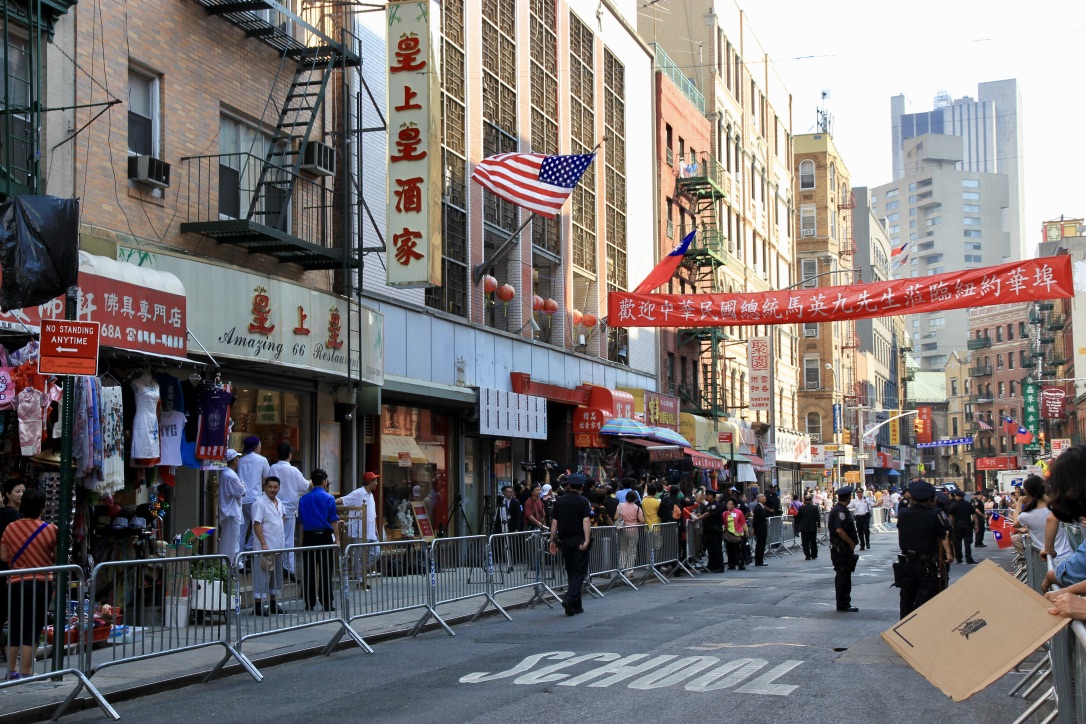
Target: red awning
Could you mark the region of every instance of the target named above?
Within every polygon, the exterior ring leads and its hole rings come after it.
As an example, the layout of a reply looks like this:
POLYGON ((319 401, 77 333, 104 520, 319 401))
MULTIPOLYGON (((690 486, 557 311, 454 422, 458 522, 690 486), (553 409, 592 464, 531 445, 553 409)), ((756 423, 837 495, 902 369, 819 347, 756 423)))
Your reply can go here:
POLYGON ((683 452, 690 457, 693 464, 699 468, 723 470, 726 466, 726 461, 716 456, 689 448, 683 448, 683 452))

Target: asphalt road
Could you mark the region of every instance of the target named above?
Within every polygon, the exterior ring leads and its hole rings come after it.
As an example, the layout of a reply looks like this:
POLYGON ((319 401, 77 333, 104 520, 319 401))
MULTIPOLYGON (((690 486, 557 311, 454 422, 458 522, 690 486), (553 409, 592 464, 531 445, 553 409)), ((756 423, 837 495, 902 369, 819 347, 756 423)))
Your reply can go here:
MULTIPOLYGON (((161 722, 290 720, 317 717, 324 720, 394 722, 543 722, 624 720, 783 722, 1010 722, 1026 708, 1023 701, 1006 697, 1014 673, 968 701, 955 704, 905 664, 878 637, 897 619, 897 589, 890 588, 890 562, 896 551, 896 535, 873 535, 874 549, 864 553, 854 578, 853 601, 860 613, 834 611, 833 574, 825 547, 817 561, 804 561, 801 554, 768 561, 770 566, 645 586, 638 592, 614 589, 603 599, 585 599, 585 614, 567 618, 560 607, 514 611, 512 623, 496 617, 457 627, 455 639, 437 631, 378 645, 372 657, 355 649, 266 669, 263 684, 237 676, 116 704, 124 720, 161 722)), ((1005 564, 1010 556, 991 547, 977 552, 1005 564)), ((102 720, 98 712, 86 711, 65 720, 102 720)))

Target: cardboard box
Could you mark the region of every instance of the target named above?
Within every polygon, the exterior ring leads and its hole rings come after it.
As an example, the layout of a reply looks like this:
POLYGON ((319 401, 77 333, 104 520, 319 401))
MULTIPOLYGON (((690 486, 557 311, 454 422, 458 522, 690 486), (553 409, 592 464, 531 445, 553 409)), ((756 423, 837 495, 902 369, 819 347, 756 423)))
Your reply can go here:
POLYGON ((956 702, 963 701, 1000 678, 1068 624, 1071 620, 1048 614, 1049 602, 989 560, 985 560, 943 592, 883 633, 882 638, 917 671, 956 702))

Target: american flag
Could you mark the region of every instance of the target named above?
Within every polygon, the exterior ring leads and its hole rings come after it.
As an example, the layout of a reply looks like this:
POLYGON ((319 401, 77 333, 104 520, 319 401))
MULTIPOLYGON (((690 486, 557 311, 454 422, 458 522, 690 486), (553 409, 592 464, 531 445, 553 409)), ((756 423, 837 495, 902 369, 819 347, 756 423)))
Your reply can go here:
POLYGON ((979 413, 974 413, 974 419, 977 423, 979 427, 982 431, 992 431, 993 427, 984 420, 981 413, 977 412, 979 413))
POLYGON ((505 153, 487 157, 478 164, 472 174, 473 180, 507 201, 546 217, 554 217, 561 209, 594 158, 595 154, 549 156, 541 154, 505 153))

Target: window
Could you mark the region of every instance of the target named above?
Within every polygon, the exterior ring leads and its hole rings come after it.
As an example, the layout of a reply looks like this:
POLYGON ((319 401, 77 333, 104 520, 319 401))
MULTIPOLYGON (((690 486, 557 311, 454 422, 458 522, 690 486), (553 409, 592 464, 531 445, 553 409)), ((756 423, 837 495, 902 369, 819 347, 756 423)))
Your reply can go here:
POLYGON ((886 199, 889 199, 897 197, 899 193, 899 189, 895 188, 888 190, 885 196, 886 199))
POLYGON ((951 418, 952 426, 952 435, 956 437, 959 433, 958 429, 959 419, 956 417, 951 418))
MULTIPOLYGON (((1012 398, 1016 397, 1016 381, 1012 379, 1009 383, 1009 394, 1012 398)), ((1009 359, 1012 364, 1011 370, 1013 368, 1013 356, 1009 359)))
POLYGON ((800 162, 800 190, 815 189, 815 165, 813 160, 804 160, 800 162))
POLYGON ((964 245, 966 252, 975 251, 979 252, 982 251, 982 244, 978 242, 966 242, 964 245))
POLYGON ((951 379, 951 396, 954 397, 958 396, 958 379, 951 379))
POLYGON ((980 184, 980 181, 976 179, 963 179, 962 184, 963 188, 979 188, 980 184))
POLYGON ((976 192, 963 192, 962 195, 963 200, 966 201, 980 200, 980 194, 976 192))
MULTIPOLYGON (((1008 354, 1008 370, 1015 370, 1015 358, 1013 353, 1008 354)), ((1010 328, 1010 325, 1007 326, 1010 328)))
POLYGON ((803 323, 803 336, 806 338, 818 338, 819 334, 819 323, 803 323))
POLYGON ((807 357, 804 361, 804 371, 805 389, 821 389, 821 366, 820 357, 815 357, 807 357))
POLYGON ((998 382, 998 394, 1000 399, 1005 398, 1006 391, 1005 386, 1005 382, 998 382))
MULTIPOLYGON (((264 161, 272 144, 271 138, 260 130, 227 116, 220 116, 219 198, 219 213, 221 218, 228 219, 247 218, 264 161)), ((261 223, 281 231, 288 231, 290 216, 288 210, 283 208, 281 196, 270 189, 263 195, 261 207, 253 210, 260 214, 261 223)), ((286 152, 285 143, 275 143, 277 149, 286 152)), ((269 176, 268 181, 281 177, 277 173, 269 176)))
MULTIPOLYGON (((914 208, 910 208, 909 212, 909 216, 912 217, 916 217, 917 215, 917 210, 914 206, 914 208)), ((914 224, 915 226, 915 222, 913 222, 914 224)))
MULTIPOLYGON (((1003 353, 999 353, 997 356, 997 371, 1004 371, 1004 362, 1003 353)), ((998 330, 1001 328, 997 328, 997 332, 998 330)), ((1002 340, 997 340, 1000 341, 1002 340)))
POLYGON ((893 222, 898 221, 900 217, 900 213, 892 213, 894 214, 890 214, 885 218, 889 222, 893 222))
POLYGON ((800 217, 801 237, 814 237, 817 232, 817 227, 816 210, 814 206, 803 206, 800 210, 800 217))
POLYGON ((886 206, 886 211, 888 212, 893 211, 899 208, 899 203, 901 202, 895 200, 887 203, 886 206))
POLYGON ((159 78, 149 76, 130 69, 129 74, 128 150, 130 155, 145 156, 158 156, 160 127, 159 110, 159 78))
POLYGON ((925 220, 925 226, 929 227, 941 224, 941 217, 933 217, 925 220))
POLYGON ((1006 327, 1007 335, 1007 340, 1011 342, 1014 338, 1014 328, 1012 324, 1008 324, 1006 327))
POLYGON ((984 258, 980 255, 965 254, 964 259, 965 263, 982 263, 984 258))
POLYGON ((943 253, 938 253, 925 256, 924 259, 927 264, 931 264, 940 263, 943 261, 943 253))
POLYGON ((928 320, 929 327, 940 326, 945 326, 946 322, 946 317, 933 317, 928 320))
POLYGON ((667 358, 666 377, 668 393, 673 395, 675 392, 675 354, 671 352, 667 352, 667 358))
POLYGON ((976 204, 963 204, 962 210, 966 213, 980 213, 981 209, 980 205, 976 204))
POLYGON ((809 411, 806 416, 806 430, 807 434, 811 435, 812 439, 819 440, 821 439, 821 419, 820 414, 816 411, 809 411))
POLYGON ((913 319, 912 322, 912 327, 917 330, 920 326, 920 320, 918 319, 913 319))
POLYGON ((967 226, 979 226, 981 223, 981 219, 978 217, 963 217, 963 224, 967 226))
MULTIPOLYGON (((980 230, 972 229, 967 229, 963 231, 963 236, 966 238, 981 238, 982 235, 980 230)), ((979 247, 979 243, 977 246, 979 247)))
POLYGON ((818 286, 817 276, 818 274, 818 259, 801 259, 801 276, 804 288, 813 288, 818 286))
POLYGON ((673 165, 673 130, 670 125, 666 125, 665 132, 665 144, 666 162, 669 166, 673 165))
MULTIPOLYGON (((889 233, 892 234, 896 234, 900 232, 900 225, 894 225, 889 227, 889 233)), ((892 241, 897 241, 897 238, 892 241)))
POLYGON ((32 44, 12 32, 6 34, 6 43, 0 58, 0 70, 6 82, 7 93, 0 95, 0 108, 11 109, 0 115, 0 156, 6 166, 0 176, 0 192, 7 196, 38 193, 39 175, 38 149, 39 135, 37 117, 32 111, 32 99, 36 97, 33 90, 35 75, 31 72, 34 65, 32 44))
POLYGON ((930 267, 928 270, 928 274, 931 275, 941 274, 945 272, 945 268, 942 266, 937 266, 935 267, 930 267))

